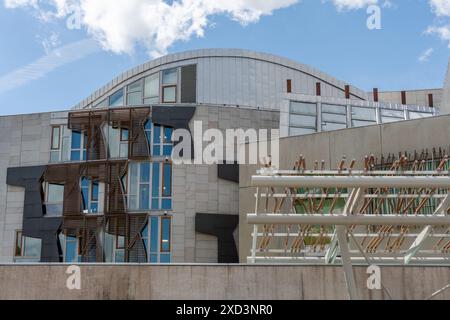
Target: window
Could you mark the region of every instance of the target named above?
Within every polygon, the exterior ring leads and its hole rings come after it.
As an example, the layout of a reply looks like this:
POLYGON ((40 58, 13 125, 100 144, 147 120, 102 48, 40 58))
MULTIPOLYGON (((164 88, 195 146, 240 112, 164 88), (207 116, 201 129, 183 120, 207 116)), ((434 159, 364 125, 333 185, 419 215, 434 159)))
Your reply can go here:
POLYGON ((130 211, 155 210, 172 210, 172 165, 168 162, 131 162, 129 166, 128 181, 128 207, 130 211))
POLYGON ((154 124, 150 121, 146 121, 144 128, 146 133, 147 141, 149 145, 151 152, 151 156, 165 156, 170 157, 172 153, 173 145, 172 137, 173 129, 169 127, 165 127, 160 125, 154 124))
POLYGON ((317 104, 313 103, 295 102, 291 102, 290 111, 290 118, 289 122, 290 124, 290 132, 294 134, 305 134, 317 132, 317 104))
POLYGON ((127 105, 133 106, 138 105, 142 105, 142 98, 143 100, 142 93, 142 80, 139 80, 127 86, 127 105))
POLYGON ((107 139, 108 143, 108 158, 128 158, 128 148, 129 128, 120 127, 119 125, 104 125, 102 128, 104 136, 109 138, 107 139))
POLYGON ((177 93, 176 95, 177 90, 178 72, 177 68, 173 68, 173 69, 164 70, 162 73, 162 102, 165 103, 176 103, 177 99, 177 93))
POLYGON ((40 259, 41 253, 41 239, 33 238, 24 236, 22 230, 17 230, 16 233, 14 255, 16 258, 33 259, 40 259))
POLYGON ((86 151, 87 137, 87 133, 84 131, 78 131, 72 130, 71 149, 71 160, 73 161, 77 161, 86 160, 86 151))
POLYGON ((55 217, 62 216, 63 211, 64 191, 64 184, 44 183, 44 187, 45 201, 44 203, 45 207, 45 215, 48 217, 55 217))
POLYGON ((352 106, 352 127, 358 127, 370 125, 375 124, 377 123, 376 114, 376 112, 374 108, 370 108, 358 107, 352 106))
POLYGON ((93 177, 81 177, 81 181, 82 209, 83 213, 99 213, 99 182, 97 178, 93 177))
POLYGON ((381 119, 382 123, 388 123, 400 121, 405 119, 404 111, 403 110, 387 109, 380 109, 381 111, 381 119))
POLYGON ((150 216, 148 222, 145 226, 141 232, 141 236, 147 253, 148 259, 150 263, 171 263, 171 217, 167 216, 150 216))
POLYGON ((108 98, 106 98, 104 99, 96 104, 95 106, 94 104, 94 108, 98 108, 107 107, 108 105, 108 98))
POLYGON ((103 249, 104 247, 105 262, 115 262, 120 263, 125 261, 125 237, 119 232, 117 224, 113 233, 104 233, 104 244, 103 249))
POLYGON ((68 236, 68 235, 63 238, 65 238, 64 253, 64 262, 81 262, 81 242, 79 237, 73 236, 68 236))
POLYGON ((59 162, 61 158, 61 131, 61 127, 59 126, 52 126, 51 139, 50 161, 50 162, 54 163, 55 162, 59 162))
POLYGON ((144 79, 144 104, 155 104, 159 103, 159 75, 160 74, 156 73, 154 74, 149 76, 144 79))
POLYGON ((346 106, 338 105, 322 104, 322 130, 326 131, 342 129, 347 128, 347 110, 346 106))
POLYGON ((109 106, 114 107, 122 106, 124 105, 123 88, 113 93, 109 98, 109 106))
POLYGON ((60 126, 53 126, 52 129, 52 137, 51 146, 51 150, 59 150, 60 148, 60 126))

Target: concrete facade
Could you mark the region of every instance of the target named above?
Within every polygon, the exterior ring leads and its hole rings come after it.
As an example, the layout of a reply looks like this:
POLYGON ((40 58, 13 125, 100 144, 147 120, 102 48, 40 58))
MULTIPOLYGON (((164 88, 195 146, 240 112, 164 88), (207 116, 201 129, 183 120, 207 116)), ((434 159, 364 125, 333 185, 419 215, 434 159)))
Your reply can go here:
MULTIPOLYGON (((348 297, 343 270, 340 266, 310 266, 278 265, 267 266, 231 265, 163 265, 159 266, 139 265, 80 265, 81 290, 70 290, 65 286, 68 276, 66 272, 68 265, 2 265, 0 269, 0 282, 2 286, 0 293, 0 299, 55 299, 59 300, 82 299, 133 299, 172 300, 178 299, 197 300, 262 300, 269 299, 306 300, 329 299, 346 300, 348 297)), ((450 276, 450 267, 381 267, 381 280, 388 292, 381 290, 368 290, 366 286, 367 276, 365 267, 355 267, 358 298, 368 300, 414 300, 425 299, 446 285, 450 276)), ((450 299, 450 290, 439 295, 435 299, 450 299)))
POLYGON ((1 243, 0 250, 0 261, 5 262, 12 262, 14 251, 14 242, 16 230, 20 230, 22 226, 22 220, 24 201, 24 189, 6 185, 6 172, 7 167, 29 166, 45 164, 49 161, 50 140, 51 128, 50 124, 51 114, 47 113, 35 114, 1 117, 0 118, 0 178, 2 182, 0 186, 0 239, 1 243))

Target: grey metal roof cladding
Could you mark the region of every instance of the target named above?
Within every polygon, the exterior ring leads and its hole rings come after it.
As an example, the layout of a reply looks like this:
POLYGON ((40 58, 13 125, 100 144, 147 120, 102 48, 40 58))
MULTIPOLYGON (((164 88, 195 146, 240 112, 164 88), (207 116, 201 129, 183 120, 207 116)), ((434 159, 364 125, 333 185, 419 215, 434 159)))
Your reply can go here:
MULTIPOLYGON (((88 108, 94 103, 102 100, 113 92, 129 83, 142 77, 150 70, 160 68, 167 65, 190 60, 194 62, 199 59, 208 58, 240 58, 266 62, 287 68, 305 74, 340 90, 344 90, 344 88, 347 83, 311 67, 289 59, 270 54, 240 49, 199 49, 171 54, 158 58, 137 66, 123 73, 112 80, 104 86, 97 90, 88 97, 73 107, 73 109, 77 109, 88 108)), ((351 86, 352 96, 365 100, 368 98, 367 93, 358 88, 351 86)))

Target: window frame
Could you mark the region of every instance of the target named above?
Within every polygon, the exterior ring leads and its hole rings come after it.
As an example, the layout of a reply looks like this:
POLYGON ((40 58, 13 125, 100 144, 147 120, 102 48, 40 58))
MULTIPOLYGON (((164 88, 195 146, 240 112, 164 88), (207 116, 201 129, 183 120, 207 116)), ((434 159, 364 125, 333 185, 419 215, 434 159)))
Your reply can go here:
POLYGON ((98 177, 92 176, 83 176, 80 178, 80 182, 81 200, 83 206, 83 191, 86 187, 83 186, 83 180, 85 177, 88 181, 87 192, 88 196, 87 203, 87 209, 83 208, 81 208, 83 214, 93 215, 97 215, 101 213, 100 208, 100 182, 98 177), (97 195, 97 200, 93 200, 94 190, 94 183, 98 183, 97 190, 98 194, 97 195), (92 204, 96 204, 97 206, 97 212, 93 212, 92 209, 92 204))
POLYGON ((44 198, 43 205, 47 207, 47 205, 60 205, 62 209, 61 211, 61 215, 54 216, 52 215, 48 217, 59 217, 63 215, 64 205, 64 200, 65 184, 53 183, 45 181, 44 182, 44 198), (50 187, 50 185, 55 185, 64 187, 63 188, 63 196, 62 200, 57 202, 51 201, 49 201, 50 187))
POLYGON ((162 103, 176 103, 177 101, 177 95, 178 97, 177 90, 177 85, 172 84, 170 85, 163 85, 162 88, 162 103), (175 95, 174 96, 174 100, 166 101, 165 93, 165 89, 169 89, 167 88, 174 88, 175 95))
POLYGON ((52 127, 51 138, 51 151, 55 151, 60 150, 61 144, 61 126, 57 125, 53 125, 52 127), (54 133, 55 129, 58 129, 58 142, 57 147, 54 147, 54 133))

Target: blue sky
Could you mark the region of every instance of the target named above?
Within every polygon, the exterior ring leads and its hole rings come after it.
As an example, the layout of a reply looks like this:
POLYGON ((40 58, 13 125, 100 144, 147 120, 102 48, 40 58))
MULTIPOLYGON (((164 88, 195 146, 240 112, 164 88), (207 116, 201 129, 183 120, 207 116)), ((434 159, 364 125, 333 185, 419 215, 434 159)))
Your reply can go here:
MULTIPOLYGON (((66 8, 56 7, 51 0, 0 0, 0 38, 3 43, 0 53, 0 115, 49 111, 68 109, 117 75, 160 54, 200 48, 242 48, 277 54, 312 66, 365 90, 378 87, 382 90, 433 88, 442 86, 450 53, 448 37, 445 32, 450 14, 450 0, 391 0, 387 5, 380 0, 382 30, 369 30, 366 25, 368 4, 377 0, 304 0, 300 2, 285 0, 283 6, 266 1, 262 7, 246 6, 247 0, 227 0, 239 5, 238 9, 225 7, 203 9, 202 4, 195 8, 202 14, 187 19, 182 31, 192 27, 191 31, 181 34, 177 26, 164 28, 164 23, 171 24, 170 16, 156 26, 146 21, 146 16, 130 24, 111 24, 109 19, 99 20, 98 14, 105 11, 105 7, 86 4, 91 0, 72 0, 74 4, 80 1, 85 19, 78 30, 68 29, 66 23, 71 14, 66 8), (139 35, 140 25, 146 31, 139 35)), ((130 14, 135 14, 134 4, 163 2, 156 0, 129 0, 118 20, 130 21, 130 14)), ((162 7, 169 16, 187 15, 166 2, 162 7)), ((122 10, 115 10, 110 14, 116 21, 122 10)), ((106 6, 117 1, 95 1, 106 6)), ((191 8, 187 12, 198 12, 191 8)))

